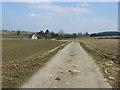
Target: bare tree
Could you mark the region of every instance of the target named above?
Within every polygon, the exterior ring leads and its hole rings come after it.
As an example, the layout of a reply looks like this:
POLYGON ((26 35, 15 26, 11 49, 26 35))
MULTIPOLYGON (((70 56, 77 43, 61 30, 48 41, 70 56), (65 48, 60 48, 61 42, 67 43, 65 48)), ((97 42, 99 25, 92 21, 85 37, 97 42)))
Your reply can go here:
POLYGON ((57 33, 59 34, 59 39, 62 39, 64 36, 64 32, 65 31, 61 30, 57 33))

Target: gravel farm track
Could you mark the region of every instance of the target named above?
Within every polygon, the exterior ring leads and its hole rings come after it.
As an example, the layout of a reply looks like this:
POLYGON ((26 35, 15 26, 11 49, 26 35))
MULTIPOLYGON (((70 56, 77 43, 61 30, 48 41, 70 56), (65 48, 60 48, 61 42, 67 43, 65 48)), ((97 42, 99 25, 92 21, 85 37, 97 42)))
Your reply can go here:
POLYGON ((51 59, 46 65, 46 66, 41 69, 37 72, 29 79, 23 84, 21 88, 112 88, 106 81, 102 74, 99 70, 99 68, 92 57, 88 55, 88 53, 82 48, 78 42, 72 42, 69 44, 61 50, 54 56, 51 59))

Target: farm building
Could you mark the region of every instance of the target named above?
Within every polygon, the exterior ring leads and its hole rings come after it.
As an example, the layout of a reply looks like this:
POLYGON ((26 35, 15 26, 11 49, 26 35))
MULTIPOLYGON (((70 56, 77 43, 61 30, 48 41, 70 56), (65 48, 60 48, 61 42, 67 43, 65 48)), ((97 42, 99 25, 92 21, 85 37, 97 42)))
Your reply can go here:
POLYGON ((35 34, 33 34, 31 39, 38 39, 37 35, 35 34))

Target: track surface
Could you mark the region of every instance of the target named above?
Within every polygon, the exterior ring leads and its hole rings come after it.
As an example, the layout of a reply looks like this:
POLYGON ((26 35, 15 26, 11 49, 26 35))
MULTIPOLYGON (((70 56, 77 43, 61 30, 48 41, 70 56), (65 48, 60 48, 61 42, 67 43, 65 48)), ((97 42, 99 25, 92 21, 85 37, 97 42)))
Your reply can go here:
POLYGON ((22 87, 23 88, 111 88, 111 87, 106 81, 103 77, 97 66, 94 61, 92 57, 88 55, 86 51, 82 48, 78 42, 73 42, 69 44, 68 44, 64 49, 60 51, 54 56, 51 59, 46 65, 46 66, 33 75, 22 87))

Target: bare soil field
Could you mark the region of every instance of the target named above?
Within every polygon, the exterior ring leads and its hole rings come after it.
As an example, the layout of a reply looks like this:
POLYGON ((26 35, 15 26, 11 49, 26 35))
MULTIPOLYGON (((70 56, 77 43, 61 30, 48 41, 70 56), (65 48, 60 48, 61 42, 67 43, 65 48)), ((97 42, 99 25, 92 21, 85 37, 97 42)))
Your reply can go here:
POLYGON ((102 36, 100 37, 91 37, 94 39, 120 39, 120 36, 102 36))
POLYGON ((107 78, 108 82, 114 87, 118 87, 119 83, 118 73, 119 71, 120 70, 118 66, 119 66, 120 62, 119 53, 118 53, 120 49, 118 47, 119 40, 117 39, 80 39, 82 40, 78 40, 80 41, 83 48, 91 55, 95 58, 96 62, 99 66, 100 67, 102 72, 103 72, 105 78, 107 78))
POLYGON ((100 52, 105 54, 110 57, 114 59, 117 59, 118 55, 118 39, 81 39, 83 40, 79 40, 85 43, 87 45, 88 45, 93 48, 100 51, 100 52))
POLYGON ((12 39, 8 40, 8 39, 6 40, 2 40, 2 63, 3 61, 2 68, 2 84, 3 88, 12 88, 17 87, 28 78, 35 72, 39 69, 45 65, 45 64, 49 59, 51 57, 59 50, 65 46, 62 45, 66 42, 55 41, 49 40, 10 40, 12 39), (51 50, 57 47, 58 47, 60 47, 55 50, 54 50, 48 54, 45 53, 47 53, 51 50))

